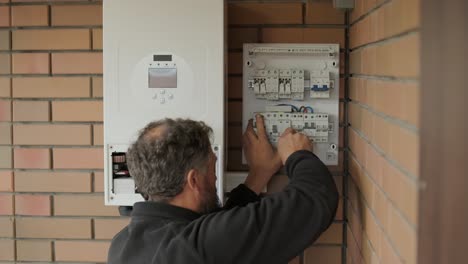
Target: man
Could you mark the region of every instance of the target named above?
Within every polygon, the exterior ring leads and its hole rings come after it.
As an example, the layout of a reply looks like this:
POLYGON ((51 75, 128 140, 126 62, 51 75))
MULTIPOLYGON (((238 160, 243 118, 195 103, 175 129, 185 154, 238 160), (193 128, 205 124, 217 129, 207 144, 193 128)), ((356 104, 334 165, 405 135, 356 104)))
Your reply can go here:
POLYGON ((199 263, 238 264, 287 263, 313 242, 331 223, 336 212, 338 196, 335 184, 326 166, 311 152, 312 147, 307 137, 288 128, 279 140, 276 152, 268 141, 262 117, 257 115, 257 134, 253 128, 251 119, 243 137, 244 151, 250 169, 246 182, 233 189, 224 208, 219 209, 215 185, 216 180, 215 169, 216 158, 211 149, 209 137, 212 130, 201 122, 168 119, 150 124, 142 130, 137 140, 130 148, 127 154, 128 166, 139 190, 148 197, 148 201, 135 204, 130 224, 114 237, 109 251, 108 264, 127 263, 199 263), (285 166, 290 182, 284 191, 260 199, 258 195, 281 165, 285 166))

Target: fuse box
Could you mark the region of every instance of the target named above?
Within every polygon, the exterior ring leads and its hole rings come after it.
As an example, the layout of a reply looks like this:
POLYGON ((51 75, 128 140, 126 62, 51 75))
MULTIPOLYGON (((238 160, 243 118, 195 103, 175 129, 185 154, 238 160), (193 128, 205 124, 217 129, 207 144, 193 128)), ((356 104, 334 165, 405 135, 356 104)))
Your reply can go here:
POLYGON ((339 44, 273 44, 263 43, 261 44, 244 44, 243 52, 243 125, 245 130, 249 119, 258 114, 264 115, 266 132, 271 143, 275 146, 284 130, 289 127, 305 134, 313 142, 315 154, 327 165, 338 165, 339 111, 339 44))

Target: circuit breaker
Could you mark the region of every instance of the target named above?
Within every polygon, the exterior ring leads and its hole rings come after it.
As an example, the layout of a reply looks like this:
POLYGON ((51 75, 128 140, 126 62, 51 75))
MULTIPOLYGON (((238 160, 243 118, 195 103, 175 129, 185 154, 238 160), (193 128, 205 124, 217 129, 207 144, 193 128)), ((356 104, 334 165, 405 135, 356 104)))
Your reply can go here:
POLYGON ((261 44, 244 44, 243 52, 243 128, 247 126, 248 120, 259 114, 263 115, 267 134, 271 143, 276 146, 279 138, 284 130, 289 127, 305 134, 313 142, 315 154, 327 165, 338 165, 339 111, 339 44, 273 44, 263 43, 261 44))
POLYGON ((105 201, 106 205, 123 205, 128 206, 144 199, 137 190, 126 163, 126 153, 130 144, 135 140, 139 130, 152 121, 168 118, 187 118, 203 121, 213 128, 213 136, 212 148, 217 157, 216 167, 218 196, 223 200, 224 148, 224 110, 225 50, 225 1, 213 0, 192 1, 188 0, 139 0, 138 4, 127 0, 108 0, 103 2, 104 112, 104 152, 105 201))

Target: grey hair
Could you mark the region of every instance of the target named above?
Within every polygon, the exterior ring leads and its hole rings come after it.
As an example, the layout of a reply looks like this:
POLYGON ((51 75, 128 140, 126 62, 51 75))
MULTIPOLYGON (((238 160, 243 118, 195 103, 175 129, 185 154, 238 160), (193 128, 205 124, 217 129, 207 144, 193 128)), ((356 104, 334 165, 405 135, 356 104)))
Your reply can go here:
POLYGON ((211 145, 210 140, 213 130, 203 122, 186 119, 168 119, 152 122, 140 131, 138 138, 130 147, 126 155, 128 168, 131 176, 134 178, 137 189, 145 197, 156 197, 161 200, 167 200, 177 195, 182 191, 186 181, 186 175, 190 169, 196 169, 206 172, 206 168, 211 150, 211 145))

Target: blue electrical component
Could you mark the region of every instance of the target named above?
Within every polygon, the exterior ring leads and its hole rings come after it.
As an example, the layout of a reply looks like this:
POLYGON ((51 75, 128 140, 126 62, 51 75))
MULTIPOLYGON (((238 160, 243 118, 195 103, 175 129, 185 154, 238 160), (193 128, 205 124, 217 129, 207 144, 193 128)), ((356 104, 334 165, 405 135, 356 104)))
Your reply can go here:
POLYGON ((321 87, 318 86, 320 85, 314 85, 309 89, 312 91, 320 92, 329 91, 329 89, 328 85, 324 85, 321 87))

